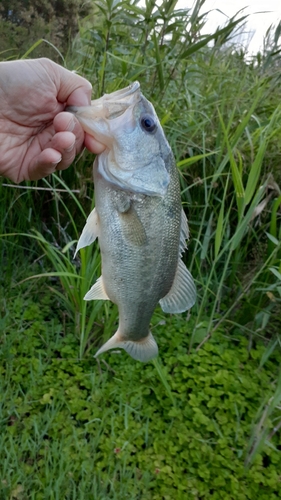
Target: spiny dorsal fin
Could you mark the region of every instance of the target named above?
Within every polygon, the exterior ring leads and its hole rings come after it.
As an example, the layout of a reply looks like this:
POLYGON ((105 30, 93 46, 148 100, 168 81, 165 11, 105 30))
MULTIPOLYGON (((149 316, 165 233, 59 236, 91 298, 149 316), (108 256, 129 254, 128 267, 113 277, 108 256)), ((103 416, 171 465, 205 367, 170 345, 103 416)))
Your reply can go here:
POLYGON ((181 215, 181 221, 180 236, 180 240, 179 253, 180 257, 187 247, 186 242, 189 238, 189 230, 187 218, 183 209, 182 208, 181 215))

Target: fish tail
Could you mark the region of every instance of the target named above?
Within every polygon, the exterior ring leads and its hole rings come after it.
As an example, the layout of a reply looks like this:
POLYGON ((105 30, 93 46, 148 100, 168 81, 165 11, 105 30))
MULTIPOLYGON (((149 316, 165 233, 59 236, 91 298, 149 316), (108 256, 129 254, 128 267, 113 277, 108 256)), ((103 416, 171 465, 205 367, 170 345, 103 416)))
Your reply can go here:
POLYGON ((133 358, 139 361, 145 362, 150 360, 158 355, 158 347, 156 342, 150 331, 146 337, 137 341, 127 340, 123 340, 118 330, 98 351, 95 355, 95 357, 99 356, 102 353, 115 348, 122 348, 133 358))

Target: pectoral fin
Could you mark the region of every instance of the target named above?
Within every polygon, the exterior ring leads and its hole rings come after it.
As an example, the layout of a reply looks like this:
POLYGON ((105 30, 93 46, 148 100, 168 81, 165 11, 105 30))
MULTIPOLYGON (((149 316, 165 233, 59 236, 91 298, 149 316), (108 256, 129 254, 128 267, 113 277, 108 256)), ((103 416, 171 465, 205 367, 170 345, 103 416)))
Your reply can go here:
POLYGON ((168 294, 159 301, 161 307, 164 312, 169 313, 180 313, 186 311, 191 308, 194 304, 196 299, 196 288, 192 277, 190 273, 180 258, 179 260, 173 284, 168 294))
POLYGON ((95 207, 92 212, 90 214, 87 219, 86 224, 83 229, 82 233, 78 241, 77 246, 74 257, 75 257, 79 249, 83 248, 93 243, 98 236, 99 228, 98 220, 98 216, 95 207))
POLYGON ((102 276, 100 276, 96 282, 86 294, 83 299, 87 301, 92 300, 110 300, 105 290, 102 276))
POLYGON ((147 240, 146 232, 142 223, 138 215, 133 206, 129 206, 131 207, 125 212, 120 212, 120 221, 122 229, 122 233, 125 239, 133 245, 136 246, 141 246, 145 244, 147 240))

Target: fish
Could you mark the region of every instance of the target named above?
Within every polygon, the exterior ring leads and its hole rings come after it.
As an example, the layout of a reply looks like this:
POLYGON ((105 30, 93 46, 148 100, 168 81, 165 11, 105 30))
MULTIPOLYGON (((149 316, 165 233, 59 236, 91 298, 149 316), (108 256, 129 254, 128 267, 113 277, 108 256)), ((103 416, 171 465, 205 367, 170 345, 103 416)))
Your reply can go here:
POLYGON ((85 301, 96 300, 109 300, 118 305, 119 323, 116 333, 98 350, 95 357, 111 349, 122 348, 135 360, 146 362, 158 355, 158 346, 148 326, 158 302, 165 313, 181 313, 190 309, 196 301, 196 285, 182 258, 189 235, 188 221, 182 208, 179 175, 174 157, 153 106, 143 95, 137 81, 127 87, 92 101, 90 106, 68 108, 76 117, 84 130, 106 146, 106 150, 96 157, 93 168, 95 195, 95 207, 87 219, 86 224, 78 241, 76 252, 92 243, 98 238, 101 253, 102 273, 84 297, 85 301))

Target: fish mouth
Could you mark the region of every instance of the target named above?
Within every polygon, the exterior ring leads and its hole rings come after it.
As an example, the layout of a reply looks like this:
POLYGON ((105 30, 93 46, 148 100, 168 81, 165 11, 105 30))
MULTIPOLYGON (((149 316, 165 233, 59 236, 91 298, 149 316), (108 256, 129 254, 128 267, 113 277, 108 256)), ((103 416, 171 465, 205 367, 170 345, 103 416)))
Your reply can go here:
POLYGON ((117 100, 122 99, 122 100, 131 96, 138 90, 140 89, 140 84, 137 80, 128 86, 123 89, 118 90, 113 92, 109 94, 104 94, 101 98, 92 101, 92 105, 96 102, 101 101, 99 100, 113 101, 117 100))
POLYGON ((125 88, 116 91, 109 94, 105 94, 101 97, 91 101, 91 106, 81 106, 83 107, 69 106, 64 110, 73 113, 80 121, 83 126, 83 118, 87 117, 93 120, 104 119, 111 120, 121 115, 130 107, 135 105, 141 99, 140 85, 137 80, 125 88))

